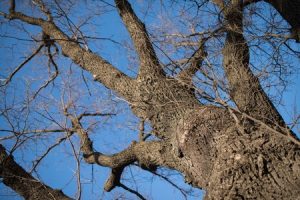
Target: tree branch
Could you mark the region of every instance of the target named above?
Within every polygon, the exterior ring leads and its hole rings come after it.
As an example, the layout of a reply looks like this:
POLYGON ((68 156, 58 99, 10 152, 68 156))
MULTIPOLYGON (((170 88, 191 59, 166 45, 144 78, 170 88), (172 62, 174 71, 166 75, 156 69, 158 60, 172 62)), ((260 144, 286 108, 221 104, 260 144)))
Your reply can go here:
POLYGON ((300 42, 300 0, 265 0, 265 1, 273 6, 281 15, 291 26, 291 36, 298 42, 300 42))
POLYGON ((4 82, 1 86, 0 84, 1 87, 7 85, 12 79, 15 74, 27 63, 39 53, 44 46, 44 44, 41 45, 24 61, 16 68, 15 69, 8 77, 4 82))
POLYGON ((243 3, 243 7, 244 7, 253 3, 259 2, 263 1, 268 3, 274 7, 280 14, 291 26, 291 36, 289 36, 297 41, 295 42, 300 42, 300 1, 298 0, 244 0, 243 3))
POLYGON ((177 76, 177 78, 178 78, 188 85, 191 85, 192 83, 192 79, 201 66, 204 58, 208 55, 207 54, 204 48, 204 44, 207 39, 206 40, 202 40, 199 42, 199 46, 198 48, 188 61, 190 64, 189 66, 180 72, 177 76))
POLYGON ((50 11, 46 6, 43 1, 44 0, 32 0, 33 3, 38 6, 43 13, 47 16, 47 20, 49 21, 53 21, 53 19, 50 11))
MULTIPOLYGON (((57 77, 59 75, 58 66, 54 60, 50 49, 51 47, 52 46, 48 46, 47 49, 48 52, 47 53, 49 58, 48 63, 49 69, 51 64, 53 65, 55 71, 43 85, 35 92, 32 98, 33 99, 35 99, 38 94, 52 82, 54 82, 54 81, 57 77)), ((46 46, 48 45, 46 44, 45 44, 46 46)))
POLYGON ((284 121, 268 97, 263 90, 257 77, 254 76, 249 66, 249 48, 243 34, 243 26, 242 19, 243 21, 242 6, 238 0, 232 0, 232 4, 224 6, 223 11, 226 22, 226 30, 227 34, 225 44, 223 50, 223 65, 229 84, 229 93, 233 100, 241 111, 246 113, 267 123, 277 124, 284 127, 284 121))
MULTIPOLYGON (((242 2, 242 6, 244 7, 257 2, 262 2, 260 1, 266 2, 273 6, 280 14, 291 26, 291 35, 290 37, 294 39, 299 43, 300 41, 300 0, 243 0, 242 2)), ((222 10, 224 6, 224 1, 222 0, 213 0, 214 3, 222 10)))
POLYGON ((3 183, 11 188, 26 199, 31 200, 57 199, 58 200, 67 200, 72 199, 65 195, 62 191, 53 189, 36 179, 27 172, 19 165, 15 162, 12 156, 7 154, 5 149, 0 143, 0 177, 3 178, 3 183))
POLYGON ((133 85, 134 81, 123 73, 118 70, 107 61, 101 57, 83 48, 77 43, 70 38, 57 27, 54 23, 50 21, 46 21, 40 18, 36 18, 25 15, 22 13, 14 11, 8 14, 3 14, 6 18, 11 20, 18 19, 29 24, 34 25, 40 26, 45 34, 49 35, 55 41, 61 46, 63 55, 69 57, 72 61, 91 73, 92 73, 95 80, 100 82, 109 88, 115 91, 122 96, 128 100, 133 96, 131 94, 134 89, 133 85))
POLYGON ((104 190, 108 192, 109 192, 115 188, 115 187, 120 185, 120 181, 122 173, 123 173, 124 167, 119 167, 121 168, 113 168, 109 177, 104 186, 104 190))
POLYGON ((79 122, 83 117, 92 116, 114 116, 117 114, 111 113, 105 113, 97 112, 93 113, 85 112, 81 114, 80 114, 78 118, 79 122))
POLYGON ((127 0, 115 0, 116 5, 118 9, 120 16, 124 23, 131 37, 140 60, 140 67, 139 76, 152 75, 163 75, 164 73, 160 65, 152 45, 148 34, 145 26, 136 15, 133 10, 130 4, 127 0))
POLYGON ((101 166, 108 167, 115 169, 129 165, 136 161, 138 161, 140 165, 148 169, 152 169, 158 165, 174 168, 175 167, 174 163, 176 160, 176 158, 173 159, 173 156, 170 150, 168 151, 160 151, 166 148, 172 148, 160 141, 155 141, 147 142, 143 141, 138 143, 134 141, 132 143, 128 148, 118 153, 111 155, 105 155, 99 152, 94 151, 93 143, 88 136, 88 132, 84 129, 78 117, 73 116, 69 113, 65 107, 64 114, 72 121, 73 130, 77 133, 80 138, 81 147, 81 151, 86 162, 90 164, 97 164, 101 166), (167 162, 165 159, 169 160, 171 162, 167 162))
POLYGON ((121 183, 118 185, 123 188, 125 190, 131 193, 136 195, 137 196, 142 200, 146 200, 146 198, 142 196, 139 192, 127 187, 127 186, 121 183))

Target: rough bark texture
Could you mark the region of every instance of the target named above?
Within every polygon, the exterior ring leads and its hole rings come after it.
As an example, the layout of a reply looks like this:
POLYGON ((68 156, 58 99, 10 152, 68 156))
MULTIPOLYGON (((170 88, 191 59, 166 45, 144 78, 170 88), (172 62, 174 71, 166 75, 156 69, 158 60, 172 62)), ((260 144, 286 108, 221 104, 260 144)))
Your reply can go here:
MULTIPOLYGON (((140 71, 137 79, 132 79, 117 70, 110 64, 99 56, 89 51, 84 50, 79 44, 73 42, 51 21, 47 21, 26 16, 13 10, 6 17, 10 19, 17 19, 41 27, 45 33, 55 40, 61 47, 64 54, 84 69, 95 75, 95 79, 116 92, 128 101, 135 115, 144 120, 150 122, 153 128, 153 134, 161 140, 153 142, 135 142, 124 151, 114 155, 106 155, 93 151, 92 143, 81 126, 79 119, 65 113, 71 119, 74 130, 81 138, 81 149, 87 162, 112 168, 112 174, 105 188, 109 191, 120 184, 120 177, 124 167, 135 162, 139 163, 142 168, 153 171, 158 165, 181 171, 186 181, 196 187, 205 189, 207 193, 205 199, 299 199, 300 193, 300 151, 299 142, 286 127, 282 118, 261 87, 258 78, 254 76, 249 67, 249 50, 243 34, 242 14, 244 5, 240 1, 234 0, 225 4, 220 1, 215 1, 222 11, 225 19, 226 42, 223 51, 224 60, 223 65, 229 84, 230 96, 240 111, 200 104, 197 99, 187 80, 191 80, 193 73, 188 73, 183 77, 171 78, 164 75, 150 41, 144 24, 139 20, 128 2, 124 0, 116 0, 116 5, 122 19, 130 34, 140 59, 140 71)), ((24 177, 28 180, 35 180, 1 151, 6 158, 1 160, 1 177, 5 177, 5 183, 27 199, 52 199, 41 195, 55 194, 57 199, 67 199, 63 194, 53 191, 39 182, 33 181, 24 182, 17 178, 7 178, 8 174, 24 177)), ((288 11, 299 13, 291 7, 291 0, 280 4, 276 1, 267 1, 274 6, 291 25, 294 30, 299 30, 299 17, 290 15, 288 11)))
POLYGON ((27 172, 19 165, 15 162, 12 156, 7 154, 3 146, 0 143, 0 175, 3 179, 3 183, 11 188, 26 199, 30 200, 47 199, 54 199, 69 200, 72 198, 67 197, 62 191, 53 189, 39 181, 32 176, 27 172))

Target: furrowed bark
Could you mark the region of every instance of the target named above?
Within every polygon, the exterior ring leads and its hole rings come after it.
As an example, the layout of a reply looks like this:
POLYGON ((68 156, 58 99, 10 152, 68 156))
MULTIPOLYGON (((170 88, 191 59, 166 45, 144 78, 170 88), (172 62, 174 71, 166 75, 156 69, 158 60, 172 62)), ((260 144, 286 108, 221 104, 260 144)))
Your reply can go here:
POLYGON ((151 42, 145 26, 141 21, 136 15, 133 10, 130 4, 127 0, 115 0, 116 5, 118 9, 120 16, 124 23, 131 37, 140 60, 140 65, 139 76, 148 76, 153 75, 151 76, 165 75, 160 65, 151 42))
POLYGON ((4 180, 2 180, 4 184, 11 188, 27 200, 42 200, 47 199, 52 200, 70 200, 71 198, 65 195, 62 191, 53 189, 38 180, 31 175, 27 172, 19 165, 15 162, 12 156, 7 154, 5 149, 0 143, 0 177, 4 180))
POLYGON ((249 66, 249 48, 243 34, 243 23, 242 6, 239 1, 232 1, 233 3, 225 7, 223 12, 226 20, 227 35, 224 48, 223 49, 223 65, 229 84, 230 95, 240 110, 264 122, 276 124, 284 127, 284 121, 263 90, 257 77, 252 72, 249 66))
POLYGON ((90 51, 83 48, 77 43, 70 38, 64 33, 52 22, 46 21, 40 18, 35 18, 22 14, 24 13, 14 12, 14 11, 9 14, 5 15, 5 17, 11 20, 16 19, 20 20, 29 24, 34 25, 41 27, 44 33, 48 35, 60 45, 62 49, 62 53, 66 56, 70 58, 73 62, 77 64, 82 68, 90 72, 93 76, 95 80, 100 82, 120 95, 127 99, 130 99, 134 87, 133 80, 118 70, 107 61, 98 55, 90 51))
MULTIPOLYGON (((131 37, 140 60, 140 70, 136 82, 137 86, 133 98, 131 106, 134 113, 135 114, 142 119, 151 122, 153 126, 153 134, 161 139, 171 138, 173 134, 167 130, 173 129, 171 126, 173 118, 179 113, 177 109, 175 109, 177 104, 182 101, 191 107, 198 105, 198 102, 190 88, 181 81, 171 78, 166 77, 160 65, 152 45, 144 24, 138 18, 127 0, 116 0, 115 2, 121 17, 131 37)), ((181 112, 181 113, 185 113, 185 108, 181 112)))

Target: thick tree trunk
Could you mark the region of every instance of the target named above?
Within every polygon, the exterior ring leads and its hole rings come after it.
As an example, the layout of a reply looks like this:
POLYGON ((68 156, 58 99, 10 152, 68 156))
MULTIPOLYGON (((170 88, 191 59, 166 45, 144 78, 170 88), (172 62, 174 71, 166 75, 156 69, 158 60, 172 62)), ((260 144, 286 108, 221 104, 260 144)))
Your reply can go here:
POLYGON ((300 195, 300 147, 284 137, 257 124, 253 123, 250 131, 241 132, 236 126, 233 120, 228 119, 229 113, 223 112, 223 116, 218 113, 219 115, 206 114, 205 116, 198 119, 197 125, 193 127, 193 130, 183 137, 185 142, 181 144, 181 149, 184 156, 182 159, 189 161, 189 171, 192 175, 191 183, 199 187, 203 187, 207 192, 206 199, 299 199, 300 195), (213 122, 217 119, 222 119, 223 123, 206 123, 213 122), (208 117, 209 115, 215 117, 208 117))
MULTIPOLYGON (((177 113, 177 117, 172 120, 165 120, 159 121, 159 126, 155 119, 152 119, 153 125, 161 130, 168 130, 167 133, 176 133, 176 137, 171 139, 169 144, 172 145, 174 162, 173 168, 183 173, 187 182, 198 188, 202 188, 207 191, 206 199, 298 199, 300 195, 300 150, 299 145, 288 139, 286 135, 280 133, 265 125, 249 120, 245 120, 243 127, 237 124, 233 116, 226 110, 221 108, 196 106, 191 110, 189 106, 184 109, 185 105, 177 104, 182 110, 186 110, 186 114, 181 114, 177 113), (160 125, 164 123, 164 129, 160 125)), ((166 113, 160 112, 156 114, 160 120, 167 116, 174 115, 174 113, 166 113)))

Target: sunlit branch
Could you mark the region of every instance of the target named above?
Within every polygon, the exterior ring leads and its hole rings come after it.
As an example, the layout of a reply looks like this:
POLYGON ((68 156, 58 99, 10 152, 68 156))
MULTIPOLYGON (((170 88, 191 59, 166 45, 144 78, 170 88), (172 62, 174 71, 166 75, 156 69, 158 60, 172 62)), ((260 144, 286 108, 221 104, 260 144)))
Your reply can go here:
POLYGON ((133 87, 133 80, 110 64, 109 62, 103 59, 103 58, 80 46, 80 44, 76 43, 70 38, 51 21, 46 21, 41 18, 37 18, 28 16, 22 13, 13 11, 8 14, 4 13, 1 13, 4 17, 10 20, 18 19, 26 23, 33 25, 40 26, 45 34, 48 35, 61 46, 63 55, 67 56, 71 59, 82 68, 93 74, 94 80, 99 81, 107 87, 115 91, 119 94, 128 99, 132 98, 131 94, 133 87))
POLYGON ((140 67, 139 76, 149 76, 162 75, 164 74, 159 64, 159 62, 152 45, 147 31, 145 26, 138 17, 137 17, 130 4, 127 0, 115 0, 116 5, 118 9, 120 15, 131 37, 140 60, 140 67))

